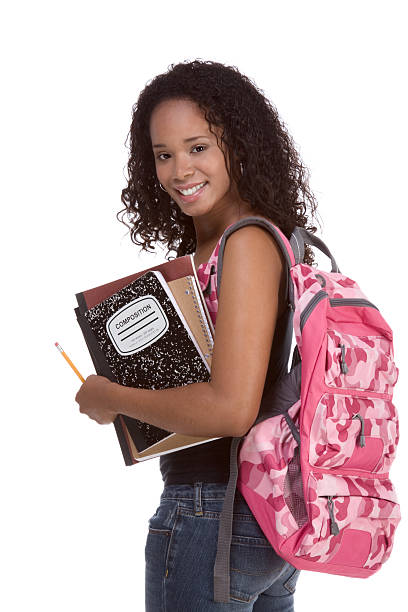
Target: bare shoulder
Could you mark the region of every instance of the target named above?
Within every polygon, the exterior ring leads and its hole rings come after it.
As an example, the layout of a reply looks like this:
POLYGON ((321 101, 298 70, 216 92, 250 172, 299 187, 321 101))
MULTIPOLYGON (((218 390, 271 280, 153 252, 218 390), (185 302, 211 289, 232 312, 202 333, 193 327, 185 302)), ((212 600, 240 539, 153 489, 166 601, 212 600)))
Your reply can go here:
POLYGON ((269 230, 259 225, 246 225, 234 231, 227 239, 225 247, 225 252, 227 252, 227 245, 229 252, 233 250, 235 255, 241 250, 243 255, 250 255, 252 252, 256 254, 262 254, 265 256, 272 255, 278 255, 278 259, 281 260, 281 251, 277 244, 275 239, 269 230))
MULTIPOLYGON (((278 308, 278 317, 285 305, 285 275, 283 274, 285 263, 283 254, 275 239, 268 229, 258 225, 246 225, 236 230, 227 238, 224 249, 220 293, 223 285, 223 279, 228 276, 232 284, 236 284, 239 278, 242 289, 247 292, 253 290, 260 291, 260 286, 267 290, 279 293, 278 308)), ((224 285, 230 282, 226 281, 224 285)))

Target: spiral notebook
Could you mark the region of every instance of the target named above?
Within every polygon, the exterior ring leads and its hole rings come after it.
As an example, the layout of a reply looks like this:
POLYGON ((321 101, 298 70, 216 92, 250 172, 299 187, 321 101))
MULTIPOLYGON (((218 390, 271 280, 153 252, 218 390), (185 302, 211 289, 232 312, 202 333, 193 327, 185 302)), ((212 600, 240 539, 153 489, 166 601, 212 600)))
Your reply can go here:
MULTIPOLYGON (((83 307, 75 309, 76 314, 97 372, 125 386, 160 389, 198 382, 209 381, 213 343, 213 331, 210 327, 204 299, 195 274, 183 276, 167 282, 160 271, 151 269, 89 309, 84 308, 84 294, 77 294, 78 303, 83 307)), ((212 438, 184 436, 167 431, 124 415, 119 415, 115 420, 115 427, 126 465, 216 439, 212 438)), ((171 266, 171 261, 163 266, 171 266)))

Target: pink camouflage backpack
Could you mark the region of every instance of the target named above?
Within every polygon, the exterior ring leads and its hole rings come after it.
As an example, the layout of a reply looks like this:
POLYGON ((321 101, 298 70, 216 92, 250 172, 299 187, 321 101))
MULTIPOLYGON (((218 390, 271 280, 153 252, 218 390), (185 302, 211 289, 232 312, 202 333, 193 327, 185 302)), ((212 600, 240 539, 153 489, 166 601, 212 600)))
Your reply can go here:
POLYGON ((389 475, 399 438, 398 414, 392 402, 393 389, 398 377, 398 369, 394 363, 392 331, 375 305, 368 300, 355 281, 342 274, 328 248, 320 239, 302 228, 296 227, 289 241, 277 226, 260 217, 247 217, 227 227, 211 261, 213 306, 218 304, 225 241, 232 232, 247 224, 261 225, 272 233, 286 260, 288 308, 287 331, 282 349, 286 370, 263 396, 257 420, 244 438, 233 438, 231 445, 230 476, 219 524, 218 545, 214 569, 214 601, 229 602, 229 563, 234 495, 236 487, 240 490, 266 537, 277 553, 296 568, 365 579, 374 574, 390 556, 396 528, 401 518, 396 493, 389 475), (330 258, 332 266, 330 273, 302 263, 305 244, 313 245, 330 258), (295 343, 289 372, 287 368, 294 333, 295 343))

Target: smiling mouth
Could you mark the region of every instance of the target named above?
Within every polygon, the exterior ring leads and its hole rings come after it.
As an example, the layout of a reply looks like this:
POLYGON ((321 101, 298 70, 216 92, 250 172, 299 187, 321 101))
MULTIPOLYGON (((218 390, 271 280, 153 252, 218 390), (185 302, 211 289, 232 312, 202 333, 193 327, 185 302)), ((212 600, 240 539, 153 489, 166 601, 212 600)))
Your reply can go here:
MULTIPOLYGON (((207 181, 205 181, 201 183, 198 183, 193 187, 189 189, 193 189, 195 190, 191 193, 187 194, 182 193, 182 191, 181 189, 177 189, 178 192, 182 195, 186 197, 186 196, 190 196, 193 195, 202 189, 207 183, 207 181)), ((182 190, 185 191, 187 191, 187 189, 182 190)))
POLYGON ((209 182, 205 182, 200 188, 191 194, 187 195, 183 195, 180 191, 176 189, 177 192, 182 201, 186 203, 192 202, 199 198, 204 190, 205 190, 209 182))

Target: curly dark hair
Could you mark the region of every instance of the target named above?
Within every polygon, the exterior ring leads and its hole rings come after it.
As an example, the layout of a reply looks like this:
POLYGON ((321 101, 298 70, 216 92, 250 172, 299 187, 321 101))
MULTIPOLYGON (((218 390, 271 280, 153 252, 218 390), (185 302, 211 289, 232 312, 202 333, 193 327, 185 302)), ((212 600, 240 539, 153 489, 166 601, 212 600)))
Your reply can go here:
MULTIPOLYGON (((225 66, 219 62, 197 60, 170 65, 167 72, 157 76, 147 84, 133 108, 130 132, 130 150, 128 162, 128 186, 122 190, 121 201, 126 207, 117 213, 116 217, 130 229, 131 240, 147 251, 155 241, 163 243, 168 247, 167 255, 176 250, 176 257, 194 253, 196 248, 196 235, 192 218, 181 211, 171 200, 170 196, 159 187, 149 128, 152 111, 160 101, 172 99, 185 99, 195 102, 203 112, 211 133, 213 125, 222 128, 221 140, 226 146, 231 162, 228 175, 236 184, 240 197, 271 220, 289 238, 295 226, 303 227, 313 233, 318 228, 308 225, 307 208, 314 217, 317 204, 308 184, 309 172, 302 163, 293 141, 273 104, 269 101, 250 79, 239 72, 235 66, 225 66), (239 165, 242 160, 245 170, 242 176, 239 165), (126 216, 130 225, 122 219, 126 216)), ((314 254, 310 247, 305 246, 304 263, 314 264, 314 254)))

